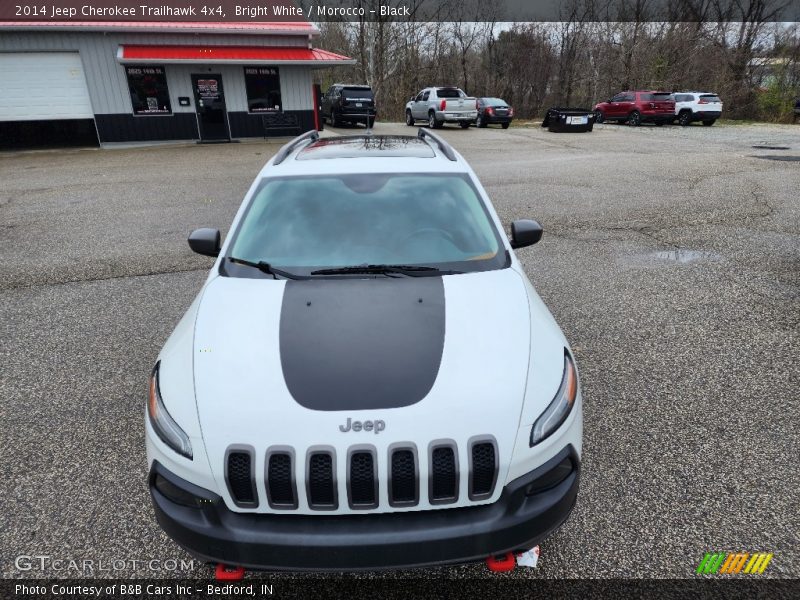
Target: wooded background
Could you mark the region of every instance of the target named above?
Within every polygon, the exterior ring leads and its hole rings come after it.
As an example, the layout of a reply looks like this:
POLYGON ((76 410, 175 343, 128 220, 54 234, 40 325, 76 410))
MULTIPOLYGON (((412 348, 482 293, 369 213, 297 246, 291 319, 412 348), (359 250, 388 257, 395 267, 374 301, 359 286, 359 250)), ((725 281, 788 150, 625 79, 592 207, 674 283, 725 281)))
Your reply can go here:
MULTIPOLYGON (((324 91, 332 82, 367 83, 375 90, 380 119, 401 121, 407 100, 425 86, 457 85, 471 95, 501 97, 515 108, 518 118, 540 118, 549 106, 590 106, 626 89, 652 89, 672 91, 708 91, 720 94, 727 118, 791 121, 795 97, 800 96, 800 28, 797 23, 772 22, 791 0, 682 0, 693 8, 692 22, 652 22, 652 0, 565 0, 559 9, 558 22, 511 23, 503 20, 502 6, 489 0, 446 0, 436 3, 445 22, 372 20, 320 23, 320 47, 355 58, 358 64, 319 71, 317 77, 324 91), (619 18, 613 22, 596 21, 600 3, 619 18)), ((355 4, 371 9, 388 0, 363 0, 355 4)), ((402 5, 414 7, 424 4, 425 0, 405 0, 402 5)))

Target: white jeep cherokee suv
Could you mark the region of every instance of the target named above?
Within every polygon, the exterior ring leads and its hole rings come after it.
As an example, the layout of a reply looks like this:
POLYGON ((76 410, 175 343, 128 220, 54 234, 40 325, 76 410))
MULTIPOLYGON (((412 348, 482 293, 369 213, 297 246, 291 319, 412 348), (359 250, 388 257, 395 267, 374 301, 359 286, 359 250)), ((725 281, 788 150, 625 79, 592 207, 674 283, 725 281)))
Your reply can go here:
POLYGON ((675 102, 675 118, 681 126, 687 126, 696 121, 702 121, 703 125, 708 126, 712 126, 721 115, 722 111, 722 102, 716 94, 705 92, 680 92, 673 94, 675 102))
POLYGON ((527 278, 512 249, 537 243, 543 231, 536 221, 514 221, 510 243, 485 191, 464 159, 439 137, 421 129, 418 136, 362 136, 323 138, 311 131, 287 144, 264 167, 246 195, 223 245, 218 229, 197 229, 188 240, 193 250, 217 258, 204 285, 160 353, 152 373, 145 421, 150 490, 159 524, 179 544, 203 561, 263 570, 357 570, 468 562, 533 547, 568 518, 577 497, 582 435, 582 401, 574 358, 561 331, 527 278))

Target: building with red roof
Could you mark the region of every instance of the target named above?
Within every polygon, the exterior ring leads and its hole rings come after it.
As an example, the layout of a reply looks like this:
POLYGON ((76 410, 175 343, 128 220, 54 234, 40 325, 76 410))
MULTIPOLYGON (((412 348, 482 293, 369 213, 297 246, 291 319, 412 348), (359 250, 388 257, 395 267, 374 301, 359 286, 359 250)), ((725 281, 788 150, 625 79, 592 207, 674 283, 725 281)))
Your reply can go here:
POLYGON ((312 69, 355 62, 351 59, 313 46, 319 30, 310 22, 211 22, 0 21, 0 78, 5 92, 0 96, 0 144, 8 148, 58 136, 102 143, 168 140, 222 141, 266 135, 294 135, 317 127, 317 94, 313 85, 312 69))

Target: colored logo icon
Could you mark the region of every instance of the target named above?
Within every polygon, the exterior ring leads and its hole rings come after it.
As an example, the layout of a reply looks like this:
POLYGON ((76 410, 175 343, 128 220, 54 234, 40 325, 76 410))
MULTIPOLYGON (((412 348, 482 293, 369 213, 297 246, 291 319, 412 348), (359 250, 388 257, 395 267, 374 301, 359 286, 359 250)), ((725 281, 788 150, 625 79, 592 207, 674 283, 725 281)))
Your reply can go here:
POLYGON ((773 557, 773 553, 748 553, 744 552, 738 553, 714 552, 708 552, 704 557, 699 564, 696 570, 696 574, 763 574, 773 557))

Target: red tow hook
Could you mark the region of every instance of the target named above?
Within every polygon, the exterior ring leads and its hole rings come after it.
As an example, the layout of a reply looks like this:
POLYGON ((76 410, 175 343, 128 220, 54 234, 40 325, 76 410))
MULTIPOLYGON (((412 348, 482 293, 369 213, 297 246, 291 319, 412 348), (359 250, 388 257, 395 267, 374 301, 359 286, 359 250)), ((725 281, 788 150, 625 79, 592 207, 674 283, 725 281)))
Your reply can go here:
POLYGON ((516 560, 515 555, 511 552, 509 552, 504 555, 496 556, 491 556, 486 558, 486 564, 489 570, 493 572, 508 572, 513 570, 516 565, 516 560))
POLYGON ((244 567, 238 567, 221 564, 217 564, 215 570, 215 578, 219 581, 237 581, 243 579, 245 571, 244 567))

